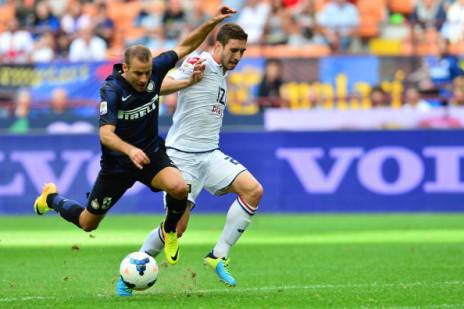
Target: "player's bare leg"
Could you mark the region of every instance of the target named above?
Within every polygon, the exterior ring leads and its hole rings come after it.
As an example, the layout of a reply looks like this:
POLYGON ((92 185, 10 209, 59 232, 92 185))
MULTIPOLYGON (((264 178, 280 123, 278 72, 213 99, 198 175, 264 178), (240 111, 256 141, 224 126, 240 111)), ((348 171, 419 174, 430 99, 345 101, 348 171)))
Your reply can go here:
POLYGON ((104 214, 100 215, 94 214, 90 212, 86 209, 84 209, 81 214, 79 218, 79 224, 82 229, 87 232, 89 232, 95 230, 103 219, 105 215, 104 214))

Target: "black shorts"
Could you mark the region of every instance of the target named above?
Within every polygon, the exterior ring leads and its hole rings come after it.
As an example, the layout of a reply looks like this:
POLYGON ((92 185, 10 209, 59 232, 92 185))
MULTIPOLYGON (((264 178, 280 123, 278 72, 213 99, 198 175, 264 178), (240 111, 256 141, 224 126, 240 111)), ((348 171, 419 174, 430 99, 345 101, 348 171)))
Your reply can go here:
POLYGON ((112 207, 135 182, 138 181, 149 187, 152 191, 156 192, 161 191, 161 189, 152 187, 151 184, 152 179, 163 169, 167 167, 172 167, 177 168, 167 155, 164 147, 150 156, 150 164, 144 166, 142 170, 137 169, 129 172, 117 173, 111 173, 101 170, 88 197, 87 206, 87 210, 94 214, 104 214, 112 207))

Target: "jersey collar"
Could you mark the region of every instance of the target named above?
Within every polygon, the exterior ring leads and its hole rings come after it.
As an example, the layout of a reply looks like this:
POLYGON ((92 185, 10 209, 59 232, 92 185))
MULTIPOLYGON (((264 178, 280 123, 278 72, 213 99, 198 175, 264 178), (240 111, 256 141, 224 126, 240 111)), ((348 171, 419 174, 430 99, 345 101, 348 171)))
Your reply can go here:
POLYGON ((216 62, 214 58, 213 58, 211 53, 207 52, 204 53, 208 55, 207 56, 211 61, 214 65, 215 70, 221 75, 225 77, 228 75, 228 71, 227 70, 224 74, 223 65, 216 62))

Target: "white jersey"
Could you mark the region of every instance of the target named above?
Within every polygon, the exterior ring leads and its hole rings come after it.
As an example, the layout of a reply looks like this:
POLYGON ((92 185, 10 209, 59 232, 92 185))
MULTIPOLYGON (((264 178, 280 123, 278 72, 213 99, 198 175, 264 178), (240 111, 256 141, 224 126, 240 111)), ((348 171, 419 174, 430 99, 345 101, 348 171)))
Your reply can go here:
POLYGON ((222 124, 227 95, 226 74, 224 74, 223 67, 214 60, 209 52, 204 52, 197 56, 189 56, 182 64, 177 71, 169 75, 171 77, 177 80, 190 78, 193 71, 194 64, 200 59, 204 59, 205 68, 203 79, 199 82, 178 92, 177 105, 173 118, 173 124, 169 130, 166 140, 166 146, 175 149, 186 152, 206 152, 219 148, 219 135, 222 124))

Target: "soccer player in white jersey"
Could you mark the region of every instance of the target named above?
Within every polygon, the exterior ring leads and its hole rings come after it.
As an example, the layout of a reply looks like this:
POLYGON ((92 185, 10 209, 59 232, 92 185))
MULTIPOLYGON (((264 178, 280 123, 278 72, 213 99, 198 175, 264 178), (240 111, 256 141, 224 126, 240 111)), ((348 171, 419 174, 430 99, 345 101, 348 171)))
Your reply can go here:
MULTIPOLYGON (((176 110, 173 117, 173 124, 169 130, 166 141, 167 154, 182 173, 190 188, 188 199, 189 206, 176 227, 179 238, 187 227, 191 210, 200 191, 204 188, 211 193, 219 196, 228 193, 235 193, 237 197, 229 208, 225 225, 219 240, 211 252, 206 255, 204 263, 212 268, 223 282, 229 286, 236 286, 236 281, 228 270, 230 248, 235 244, 246 229, 257 209, 263 193, 263 187, 244 166, 219 150, 219 137, 224 111, 227 101, 227 72, 235 68, 246 50, 247 35, 241 27, 233 23, 223 24, 218 33, 213 52, 204 52, 199 55, 188 57, 174 74, 168 75, 163 82, 161 92, 165 94, 179 90, 176 110)), ((151 255, 156 256, 161 252, 164 245, 164 237, 161 227, 157 227, 147 237, 141 249, 151 255)))

